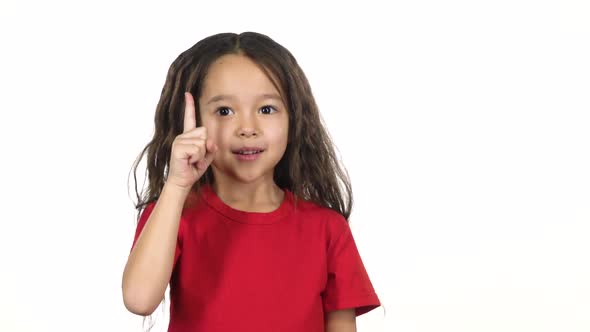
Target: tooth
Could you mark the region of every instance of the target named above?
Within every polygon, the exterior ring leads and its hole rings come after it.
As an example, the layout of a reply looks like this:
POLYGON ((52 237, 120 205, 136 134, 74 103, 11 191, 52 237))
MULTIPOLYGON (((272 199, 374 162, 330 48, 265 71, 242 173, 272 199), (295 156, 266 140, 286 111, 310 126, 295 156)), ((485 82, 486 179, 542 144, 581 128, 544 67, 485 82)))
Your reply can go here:
POLYGON ((240 151, 237 153, 242 154, 247 154, 247 155, 259 153, 261 152, 261 150, 257 150, 255 151, 240 151))

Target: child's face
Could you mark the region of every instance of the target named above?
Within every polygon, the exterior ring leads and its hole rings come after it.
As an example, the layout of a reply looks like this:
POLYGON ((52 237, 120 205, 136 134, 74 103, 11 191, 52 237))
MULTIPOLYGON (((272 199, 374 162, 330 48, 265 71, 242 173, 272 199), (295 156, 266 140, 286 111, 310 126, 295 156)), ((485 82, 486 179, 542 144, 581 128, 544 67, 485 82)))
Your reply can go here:
POLYGON ((274 168, 285 152, 288 138, 288 115, 286 107, 282 102, 279 93, 270 80, 255 62, 244 56, 231 54, 220 57, 209 68, 199 100, 199 109, 203 125, 207 128, 208 140, 212 140, 218 147, 212 165, 214 176, 229 176, 241 182, 250 182, 261 179, 272 181, 274 168), (264 150, 253 160, 246 160, 234 151, 244 147, 259 147, 264 150))

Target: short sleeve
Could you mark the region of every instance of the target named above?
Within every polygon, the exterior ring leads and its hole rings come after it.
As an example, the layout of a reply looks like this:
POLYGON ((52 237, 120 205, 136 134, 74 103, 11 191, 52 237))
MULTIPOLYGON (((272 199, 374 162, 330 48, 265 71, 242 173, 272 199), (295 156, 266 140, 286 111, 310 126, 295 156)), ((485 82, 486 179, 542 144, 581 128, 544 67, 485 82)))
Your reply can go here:
POLYGON ((325 312, 337 310, 355 308, 356 316, 359 316, 372 310, 380 306, 380 301, 374 289, 363 263, 359 253, 350 228, 346 220, 341 214, 334 231, 339 231, 334 237, 328 241, 327 260, 327 269, 328 275, 326 287, 323 294, 323 303, 325 312))
MULTIPOLYGON (((148 219, 152 212, 155 207, 156 202, 152 202, 147 204, 141 214, 137 225, 135 234, 132 246, 130 252, 132 251, 148 219)), ((182 223, 179 226, 179 234, 176 245, 174 260, 173 266, 175 266, 181 252, 180 238, 182 223)))

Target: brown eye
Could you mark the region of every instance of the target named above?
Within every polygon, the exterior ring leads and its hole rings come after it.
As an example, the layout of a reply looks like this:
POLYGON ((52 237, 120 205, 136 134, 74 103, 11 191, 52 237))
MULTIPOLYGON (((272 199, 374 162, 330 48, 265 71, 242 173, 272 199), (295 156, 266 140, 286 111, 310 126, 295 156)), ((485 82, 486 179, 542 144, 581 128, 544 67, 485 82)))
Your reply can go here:
POLYGON ((225 112, 223 113, 225 114, 221 114, 222 110, 223 111, 232 111, 229 108, 225 107, 219 107, 218 109, 217 107, 216 114, 220 114, 221 116, 225 116, 226 115, 225 112))
POLYGON ((267 113, 264 114, 270 114, 272 112, 272 111, 277 112, 276 108, 271 105, 266 105, 262 107, 261 110, 270 110, 271 112, 267 113))

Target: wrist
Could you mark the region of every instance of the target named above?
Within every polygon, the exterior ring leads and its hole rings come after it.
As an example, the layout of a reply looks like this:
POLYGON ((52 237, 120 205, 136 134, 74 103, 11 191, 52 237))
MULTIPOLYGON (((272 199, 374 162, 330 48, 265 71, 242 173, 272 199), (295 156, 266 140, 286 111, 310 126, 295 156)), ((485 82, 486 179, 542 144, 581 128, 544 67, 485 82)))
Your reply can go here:
POLYGON ((167 181, 166 181, 162 190, 162 194, 166 193, 180 198, 186 198, 190 192, 192 188, 190 187, 181 186, 171 182, 167 181))

